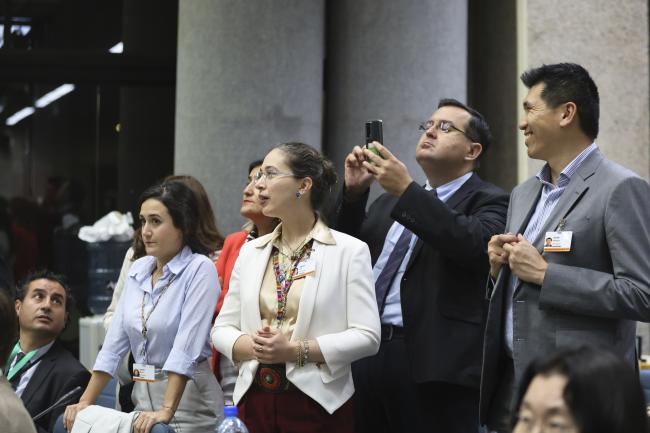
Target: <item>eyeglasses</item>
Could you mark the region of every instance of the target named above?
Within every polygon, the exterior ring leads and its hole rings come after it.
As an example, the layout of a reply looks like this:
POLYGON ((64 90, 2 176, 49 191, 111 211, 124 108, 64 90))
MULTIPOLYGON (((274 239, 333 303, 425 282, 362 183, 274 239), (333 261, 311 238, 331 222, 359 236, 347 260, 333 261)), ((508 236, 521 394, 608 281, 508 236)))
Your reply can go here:
POLYGON ((266 171, 260 170, 254 175, 253 181, 256 183, 264 179, 267 181, 271 181, 274 179, 285 177, 295 177, 297 176, 291 173, 287 173, 271 171, 266 171))
POLYGON ((447 134, 454 130, 460 132, 472 141, 476 141, 468 135, 467 132, 460 129, 454 126, 452 122, 445 120, 441 120, 437 122, 431 120, 427 120, 419 125, 419 130, 427 132, 432 127, 440 132, 447 134))

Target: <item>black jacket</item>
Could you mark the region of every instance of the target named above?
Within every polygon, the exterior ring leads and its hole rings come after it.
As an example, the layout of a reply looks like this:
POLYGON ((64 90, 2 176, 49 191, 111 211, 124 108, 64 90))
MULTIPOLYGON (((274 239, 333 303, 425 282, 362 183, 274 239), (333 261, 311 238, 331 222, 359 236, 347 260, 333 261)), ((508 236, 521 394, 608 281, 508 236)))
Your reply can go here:
POLYGON ((343 193, 339 198, 332 222, 337 229, 357 237, 369 244, 373 265, 381 253, 387 233, 395 220, 412 231, 418 238, 401 282, 401 303, 407 353, 414 381, 418 383, 440 381, 478 388, 480 380, 484 323, 487 305, 484 290, 488 270, 487 243, 492 235, 503 232, 508 204, 508 194, 474 174, 445 203, 413 181, 400 198, 387 194, 381 195, 370 207, 366 215, 365 208, 368 196, 356 202, 347 202, 343 193))
MULTIPOLYGON (((85 388, 90 378, 90 373, 80 362, 57 341, 56 341, 48 351, 41 359, 23 393, 21 398, 29 414, 33 417, 49 407, 65 394, 78 386, 85 388)), ((65 409, 65 404, 36 422, 36 426, 39 433, 52 432, 57 418, 65 409)), ((78 393, 75 402, 79 399, 82 393, 78 393)))

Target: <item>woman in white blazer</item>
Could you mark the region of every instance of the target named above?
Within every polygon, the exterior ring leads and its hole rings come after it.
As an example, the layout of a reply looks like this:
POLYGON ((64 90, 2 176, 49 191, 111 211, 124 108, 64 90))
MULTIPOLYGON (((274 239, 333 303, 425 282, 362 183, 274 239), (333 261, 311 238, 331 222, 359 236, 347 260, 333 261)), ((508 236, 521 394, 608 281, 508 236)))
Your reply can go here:
POLYGON ((240 366, 233 399, 239 407, 239 414, 252 432, 317 431, 353 432, 353 417, 350 398, 354 392, 351 371, 352 361, 375 354, 379 347, 380 329, 369 250, 366 244, 352 237, 328 228, 316 214, 337 179, 332 164, 311 147, 301 143, 285 143, 274 148, 266 157, 255 182, 265 215, 281 219, 281 223, 273 232, 244 245, 232 273, 229 291, 211 333, 212 341, 218 351, 240 366))

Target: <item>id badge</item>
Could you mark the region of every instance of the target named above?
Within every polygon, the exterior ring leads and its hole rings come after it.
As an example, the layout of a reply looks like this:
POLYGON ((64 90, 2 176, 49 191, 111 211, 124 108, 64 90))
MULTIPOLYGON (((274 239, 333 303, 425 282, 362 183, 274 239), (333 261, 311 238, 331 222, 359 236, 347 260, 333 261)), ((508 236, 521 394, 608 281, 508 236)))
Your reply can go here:
POLYGON ((551 232, 546 232, 544 242, 544 252, 569 252, 571 249, 572 231, 553 231, 551 232))
POLYGON ((133 363, 133 381, 146 382, 155 382, 155 366, 146 364, 133 363))
POLYGON ((296 267, 296 271, 293 277, 294 280, 306 277, 306 276, 315 272, 315 263, 313 259, 307 259, 309 260, 299 262, 298 266, 296 267))

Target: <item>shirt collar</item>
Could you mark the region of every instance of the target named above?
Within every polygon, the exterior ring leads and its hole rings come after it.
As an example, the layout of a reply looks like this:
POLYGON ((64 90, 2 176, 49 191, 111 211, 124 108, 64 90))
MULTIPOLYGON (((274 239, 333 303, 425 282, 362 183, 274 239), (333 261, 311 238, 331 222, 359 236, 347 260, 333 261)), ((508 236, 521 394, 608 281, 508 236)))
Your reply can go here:
MULTIPOLYGON (((320 243, 324 244, 335 245, 336 243, 329 227, 325 224, 323 220, 319 217, 316 223, 308 235, 305 242, 308 242, 312 238, 320 243)), ((272 233, 259 239, 259 242, 255 245, 258 247, 265 247, 270 242, 274 243, 279 242, 279 238, 282 230, 282 222, 276 227, 272 233)))
MULTIPOLYGON (((57 340, 52 340, 51 342, 37 349, 37 351, 33 358, 31 362, 33 362, 38 359, 42 357, 52 346, 55 342, 57 340)), ((29 352, 24 352, 22 348, 20 348, 20 344, 19 343, 20 352, 26 354, 29 352)))
MULTIPOLYGON (((565 186, 569 182, 571 178, 577 171, 587 157, 592 153, 597 150, 597 146, 595 142, 593 142, 576 156, 562 171, 558 179, 558 186, 565 186)), ((551 176, 550 167, 547 162, 536 175, 537 179, 544 184, 550 186, 555 187, 551 182, 551 176)))
MULTIPOLYGON (((436 188, 436 192, 439 197, 445 197, 452 194, 457 190, 473 175, 473 171, 471 171, 459 177, 436 188)), ((432 190, 433 188, 427 179, 425 186, 425 190, 432 190)))
MULTIPOLYGON (((134 277, 136 281, 141 282, 150 277, 156 265, 156 259, 152 256, 146 256, 136 261, 130 269, 129 276, 134 277)), ((163 277, 169 272, 177 276, 187 265, 191 260, 193 254, 189 246, 184 246, 175 257, 167 263, 163 268, 163 277)))

